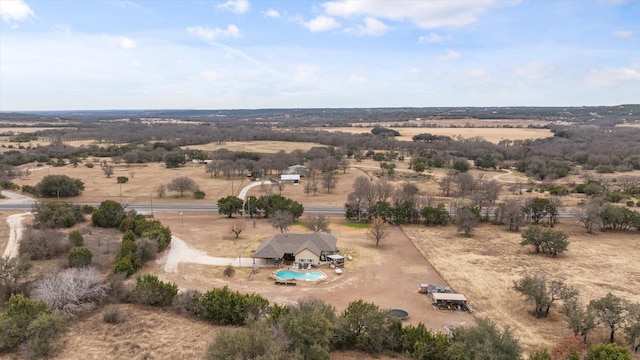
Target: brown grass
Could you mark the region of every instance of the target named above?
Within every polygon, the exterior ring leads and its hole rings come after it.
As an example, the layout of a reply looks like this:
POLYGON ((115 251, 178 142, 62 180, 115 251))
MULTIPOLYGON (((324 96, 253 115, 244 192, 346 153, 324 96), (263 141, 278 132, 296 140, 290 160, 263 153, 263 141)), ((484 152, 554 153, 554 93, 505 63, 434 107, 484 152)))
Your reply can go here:
POLYGON ((569 224, 561 224, 558 229, 569 232, 571 244, 568 253, 557 258, 532 254, 531 249, 520 246, 520 233, 512 233, 493 225, 481 225, 469 239, 456 233, 454 227, 428 228, 420 226, 404 226, 405 232, 423 252, 448 283, 471 299, 471 304, 479 316, 486 316, 500 324, 513 328, 524 346, 530 350, 536 347, 553 345, 556 341, 569 332, 561 315, 554 311, 547 319, 537 319, 531 315, 531 307, 513 288, 513 282, 526 273, 544 271, 550 276, 562 279, 579 290, 581 299, 585 302, 601 297, 610 292, 634 302, 640 301, 640 271, 636 262, 640 255, 640 242, 637 234, 623 233, 588 235, 583 230, 569 224))
MULTIPOLYGON (((390 127, 399 132, 400 136, 394 138, 400 141, 412 141, 413 136, 424 133, 429 133, 435 135, 443 135, 458 139, 467 139, 480 137, 487 141, 498 144, 501 140, 519 140, 544 138, 553 136, 550 130, 546 129, 512 128, 460 128, 421 128, 399 127, 390 127)), ((371 133, 372 127, 340 127, 336 128, 321 128, 321 130, 332 131, 338 131, 353 134, 371 133)))
MULTIPOLYGON (((640 272, 635 264, 640 256, 640 245, 636 234, 608 233, 589 235, 568 223, 558 227, 569 232, 571 244, 567 254, 557 258, 533 255, 519 244, 521 236, 491 225, 482 225, 470 239, 459 236, 453 227, 431 228, 416 225, 403 227, 404 234, 397 227, 390 239, 377 248, 367 241, 363 230, 336 224, 343 219, 335 218, 331 228, 343 253, 353 254, 354 260, 348 263, 345 274, 340 277, 333 274, 329 283, 317 285, 304 284, 294 287, 275 287, 264 270, 250 282, 248 269, 238 269, 235 278, 225 279, 222 275, 223 268, 183 263, 177 273, 164 273, 161 262, 148 264, 145 271, 155 273, 165 280, 176 282, 180 287, 204 290, 226 285, 243 292, 258 292, 273 302, 290 303, 304 297, 315 296, 326 300, 341 310, 352 300, 364 299, 385 307, 401 307, 410 310, 412 324, 422 320, 435 330, 449 324, 463 325, 473 323, 473 319, 462 314, 434 311, 423 296, 416 293, 419 282, 445 283, 439 274, 456 290, 465 294, 479 315, 490 317, 499 324, 511 326, 528 349, 550 345, 567 333, 564 321, 555 311, 548 319, 535 319, 529 313, 531 308, 512 288, 512 283, 525 272, 541 269, 560 276, 579 290, 584 301, 600 297, 610 291, 631 301, 640 301, 640 272)), ((178 169, 166 169, 162 163, 136 167, 118 166, 113 177, 107 180, 98 165, 91 170, 82 164, 77 167, 40 167, 26 180, 14 180, 19 185, 35 185, 47 174, 62 174, 83 179, 86 189, 82 196, 71 200, 82 202, 98 202, 107 198, 125 203, 178 203, 195 202, 190 195, 180 198, 171 193, 164 199, 158 199, 154 190, 159 184, 168 184, 174 176, 190 176, 208 196, 196 203, 214 204, 219 198, 239 191, 250 180, 237 178, 233 182, 222 178, 211 178, 204 170, 204 166, 190 164, 178 169), (122 197, 116 176, 129 176, 129 182, 122 185, 122 197)), ((238 253, 247 258, 260 242, 277 231, 263 220, 249 221, 239 240, 227 232, 229 220, 216 214, 187 211, 182 218, 178 212, 160 212, 155 216, 192 247, 214 256, 236 257, 238 253)), ((118 325, 103 324, 99 313, 92 323, 74 325, 65 354, 72 358, 77 354, 101 353, 106 358, 120 358, 136 349, 140 355, 153 350, 151 337, 144 328, 131 329, 133 335, 114 346, 118 325)), ((340 173, 338 186, 330 195, 323 190, 316 196, 305 196, 302 185, 287 185, 282 194, 306 205, 343 205, 356 176, 365 175, 375 179, 380 169, 378 163, 369 160, 352 165, 345 174, 340 173)), ((443 169, 433 169, 421 177, 407 169, 408 160, 398 163, 397 181, 413 181, 436 202, 449 203, 449 199, 441 198, 436 180, 447 172, 443 169)), ((186 330, 194 322, 189 319, 180 320, 164 313, 157 315, 158 320, 176 324, 176 329, 146 320, 142 311, 140 323, 158 329, 161 340, 170 334, 197 333, 186 330)), ((508 183, 520 182, 525 188, 530 181, 521 174, 472 170, 472 174, 481 174, 508 183)), ((252 142, 253 148, 274 149, 275 143, 260 144, 252 142)), ((562 199, 568 205, 579 201, 577 197, 562 199)), ((204 334, 213 334, 214 328, 197 330, 204 334)), ((205 346, 189 343, 200 352, 205 346)), ((254 188, 249 194, 259 196, 259 188, 254 188)), ((209 342, 211 337, 207 335, 197 341, 209 342)), ((235 149, 248 150, 246 142, 235 149)), ((302 148, 299 144, 285 142, 295 148, 302 148)), ((293 227, 292 232, 305 231, 300 227, 293 227)), ((426 129, 415 129, 426 133, 436 129, 426 129)), ((232 142, 223 146, 232 149, 232 142)), ((546 196, 534 193, 526 196, 546 196)))

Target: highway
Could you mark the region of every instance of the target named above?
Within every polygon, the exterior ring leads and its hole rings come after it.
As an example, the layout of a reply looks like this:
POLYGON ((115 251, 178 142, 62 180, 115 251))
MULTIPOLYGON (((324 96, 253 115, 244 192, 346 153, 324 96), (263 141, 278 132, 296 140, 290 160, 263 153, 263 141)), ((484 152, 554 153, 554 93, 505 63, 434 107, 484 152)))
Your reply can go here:
MULTIPOLYGON (((127 209, 132 209, 138 212, 143 212, 147 213, 156 211, 161 212, 166 211, 189 212, 207 212, 218 213, 218 206, 213 204, 175 203, 177 204, 155 204, 151 205, 148 203, 130 203, 125 205, 127 209)), ((304 206, 304 213, 311 214, 342 215, 344 216, 345 210, 343 206, 328 206, 316 205, 314 206, 304 206)), ((31 203, 17 203, 0 201, 0 211, 29 211, 33 208, 31 203)), ((575 218, 574 211, 570 209, 559 210, 558 218, 575 218)), ((96 207, 100 205, 97 203, 90 203, 78 205, 90 205, 96 207)), ((451 215, 455 215, 454 211, 450 211, 451 215)))

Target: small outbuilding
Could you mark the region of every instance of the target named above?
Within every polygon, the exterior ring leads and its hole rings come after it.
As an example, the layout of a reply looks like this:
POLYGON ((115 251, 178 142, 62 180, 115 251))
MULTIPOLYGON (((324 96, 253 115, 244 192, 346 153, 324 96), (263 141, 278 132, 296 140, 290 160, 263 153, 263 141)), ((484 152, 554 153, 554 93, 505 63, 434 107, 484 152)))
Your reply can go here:
POLYGON ((284 174, 280 176, 280 181, 284 183, 289 183, 298 184, 300 181, 300 177, 302 177, 298 174, 284 174))
POLYGON ((469 311, 468 300, 463 294, 453 293, 438 292, 434 292, 430 294, 432 301, 433 305, 440 309, 469 311))
POLYGON ((344 263, 345 257, 341 255, 335 254, 331 254, 333 255, 328 255, 324 256, 330 261, 330 265, 335 268, 339 268, 344 266, 344 263))

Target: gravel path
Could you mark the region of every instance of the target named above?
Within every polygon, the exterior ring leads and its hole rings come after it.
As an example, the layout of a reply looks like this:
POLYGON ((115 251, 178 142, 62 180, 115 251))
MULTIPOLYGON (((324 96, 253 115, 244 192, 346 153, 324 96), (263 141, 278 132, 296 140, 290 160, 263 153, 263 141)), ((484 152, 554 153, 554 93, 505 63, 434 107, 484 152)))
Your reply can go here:
POLYGON ((26 213, 18 214, 11 215, 7 217, 7 222, 9 226, 9 239, 4 251, 3 256, 4 257, 12 258, 18 256, 19 244, 24 229, 23 220, 24 216, 31 215, 30 211, 26 213))

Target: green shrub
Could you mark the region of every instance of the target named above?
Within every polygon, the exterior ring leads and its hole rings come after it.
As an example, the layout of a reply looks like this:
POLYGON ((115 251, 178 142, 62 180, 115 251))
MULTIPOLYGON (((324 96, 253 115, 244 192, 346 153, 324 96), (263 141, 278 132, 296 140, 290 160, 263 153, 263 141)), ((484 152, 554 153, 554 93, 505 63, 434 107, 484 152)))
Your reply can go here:
POLYGON ((136 241, 136 248, 135 257, 139 259, 142 264, 146 263, 147 261, 156 259, 158 245, 156 241, 151 239, 146 238, 142 238, 136 241))
POLYGON ((266 313, 269 304, 268 300, 256 294, 247 295, 237 292, 233 292, 226 286, 220 289, 214 289, 203 294, 200 299, 204 312, 204 318, 217 324, 224 325, 243 325, 247 321, 248 317, 258 318, 261 314, 266 313))
POLYGON ((206 192, 199 190, 195 190, 193 194, 194 199, 204 199, 206 194, 204 193, 206 192))
POLYGON ((627 348, 621 346, 616 344, 611 343, 605 344, 601 343, 593 346, 587 353, 584 360, 632 360, 627 348))
POLYGON ((79 230, 74 230, 69 233, 68 237, 71 244, 76 247, 79 247, 84 245, 84 240, 82 235, 79 230))
POLYGON ((0 317, 0 352, 12 350, 27 339, 28 335, 28 328, 29 324, 42 314, 50 314, 46 304, 42 301, 33 301, 22 294, 11 296, 5 304, 4 314, 0 317))
POLYGON ((141 268, 141 264, 139 262, 135 257, 133 253, 124 256, 117 259, 113 269, 114 274, 125 274, 126 277, 130 276, 134 273, 141 268))
POLYGON ((159 280, 156 275, 146 274, 143 277, 137 276, 137 283, 132 293, 132 301, 137 303, 159 307, 171 305, 177 293, 178 289, 177 285, 174 283, 165 283, 159 280))
POLYGON ((87 247, 81 246, 76 246, 69 250, 67 257, 68 261, 68 267, 85 267, 91 265, 93 253, 87 247))
POLYGON ((105 323, 116 324, 120 323, 124 321, 125 321, 125 316, 123 311, 121 311, 119 307, 115 306, 109 306, 104 309, 103 314, 103 320, 105 323))
POLYGON ((44 201, 42 202, 36 202, 33 206, 32 210, 38 227, 61 228, 68 228, 73 226, 77 223, 85 219, 80 206, 64 202, 48 201, 44 201))
POLYGON ((115 201, 111 200, 106 200, 101 202, 100 206, 93 212, 92 217, 92 222, 94 226, 106 228, 118 228, 125 212, 123 206, 119 203, 115 201))
POLYGON ((627 206, 632 207, 633 207, 635 203, 634 202, 633 200, 628 200, 626 203, 627 206))
POLYGON ((29 324, 27 330, 27 335, 26 348, 30 359, 51 357, 56 354, 60 347, 56 342, 59 337, 66 332, 68 326, 67 321, 63 315, 57 314, 41 314, 29 324))
POLYGON ((23 185, 21 189, 22 192, 24 193, 33 194, 31 195, 36 195, 36 190, 35 186, 27 185, 23 185))
POLYGON ((617 203, 621 201, 625 196, 622 192, 618 191, 614 191, 609 193, 606 195, 606 200, 613 203, 617 203))
POLYGON ((94 164, 90 162, 89 162, 85 164, 86 167, 91 169, 92 168, 94 167, 94 164))
POLYGON ((127 183, 129 179, 127 178, 129 177, 123 176, 118 176, 116 179, 118 184, 120 184, 127 183))

